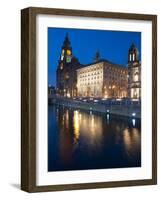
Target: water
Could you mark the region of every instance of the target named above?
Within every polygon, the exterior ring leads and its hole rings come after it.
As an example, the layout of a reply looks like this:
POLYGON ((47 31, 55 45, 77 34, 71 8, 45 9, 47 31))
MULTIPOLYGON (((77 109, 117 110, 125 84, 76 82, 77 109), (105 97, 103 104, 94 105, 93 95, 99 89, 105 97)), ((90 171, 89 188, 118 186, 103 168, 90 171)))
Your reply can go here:
POLYGON ((128 118, 115 117, 108 114, 93 113, 92 111, 84 111, 76 109, 64 108, 60 106, 56 106, 50 105, 48 109, 48 171, 58 171, 73 170, 94 169, 113 168, 134 167, 141 167, 141 125, 139 120, 128 118))

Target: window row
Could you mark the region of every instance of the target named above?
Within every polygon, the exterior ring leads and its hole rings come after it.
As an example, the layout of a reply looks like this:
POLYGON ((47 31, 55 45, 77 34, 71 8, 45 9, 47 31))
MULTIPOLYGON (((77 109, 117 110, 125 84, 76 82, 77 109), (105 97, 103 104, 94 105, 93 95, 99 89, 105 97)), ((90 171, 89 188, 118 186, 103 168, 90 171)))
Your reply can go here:
POLYGON ((85 81, 97 79, 101 79, 101 81, 103 77, 101 76, 96 76, 98 77, 94 76, 96 77, 84 78, 79 78, 81 79, 78 78, 79 81, 82 82, 80 81, 85 81))
POLYGON ((80 78, 91 76, 96 76, 94 75, 102 74, 102 71, 97 71, 99 72, 91 73, 87 73, 83 75, 79 75, 80 78))
POLYGON ((90 85, 95 84, 93 85, 97 84, 100 84, 100 82, 98 81, 96 82, 92 82, 80 83, 77 85, 82 86, 90 85))

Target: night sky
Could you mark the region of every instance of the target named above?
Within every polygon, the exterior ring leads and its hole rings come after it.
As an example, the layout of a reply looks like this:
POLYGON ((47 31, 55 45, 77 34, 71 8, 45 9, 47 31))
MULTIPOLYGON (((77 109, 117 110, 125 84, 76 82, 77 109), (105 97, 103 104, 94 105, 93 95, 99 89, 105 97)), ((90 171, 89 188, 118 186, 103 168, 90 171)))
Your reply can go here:
POLYGON ((78 58, 81 64, 87 64, 93 62, 94 57, 97 50, 99 50, 101 57, 110 61, 114 63, 123 65, 127 65, 128 54, 128 50, 132 43, 134 43, 138 49, 141 57, 141 32, 132 32, 114 31, 94 30, 80 29, 58 28, 48 28, 48 81, 49 85, 56 85, 56 69, 58 64, 58 60, 61 52, 61 48, 63 44, 64 39, 67 33, 69 37, 71 43, 73 55, 78 58))

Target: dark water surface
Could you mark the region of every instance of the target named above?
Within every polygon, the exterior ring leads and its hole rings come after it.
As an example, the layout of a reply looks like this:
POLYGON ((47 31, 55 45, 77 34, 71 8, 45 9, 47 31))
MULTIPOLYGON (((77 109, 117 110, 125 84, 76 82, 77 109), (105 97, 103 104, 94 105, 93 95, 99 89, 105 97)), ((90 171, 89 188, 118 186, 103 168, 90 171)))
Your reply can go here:
POLYGON ((92 112, 75 109, 64 108, 60 106, 49 105, 48 110, 48 171, 58 171, 71 170, 92 169, 113 168, 132 167, 137 167, 141 166, 141 124, 139 120, 128 118, 115 117, 108 114, 92 113, 92 112))

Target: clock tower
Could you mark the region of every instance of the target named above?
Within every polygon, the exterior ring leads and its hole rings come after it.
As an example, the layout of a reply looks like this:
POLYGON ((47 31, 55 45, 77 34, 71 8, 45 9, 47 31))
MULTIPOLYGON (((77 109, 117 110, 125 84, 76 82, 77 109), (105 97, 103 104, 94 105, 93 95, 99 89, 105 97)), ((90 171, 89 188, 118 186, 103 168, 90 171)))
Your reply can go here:
POLYGON ((60 57, 58 61, 57 74, 57 93, 61 95, 61 96, 70 97, 76 96, 76 70, 77 68, 80 64, 77 58, 73 56, 71 44, 68 34, 66 34, 61 50, 60 57))
POLYGON ((133 43, 129 49, 128 54, 128 96, 133 99, 137 99, 141 98, 141 64, 139 60, 139 54, 138 50, 134 44, 133 43))

